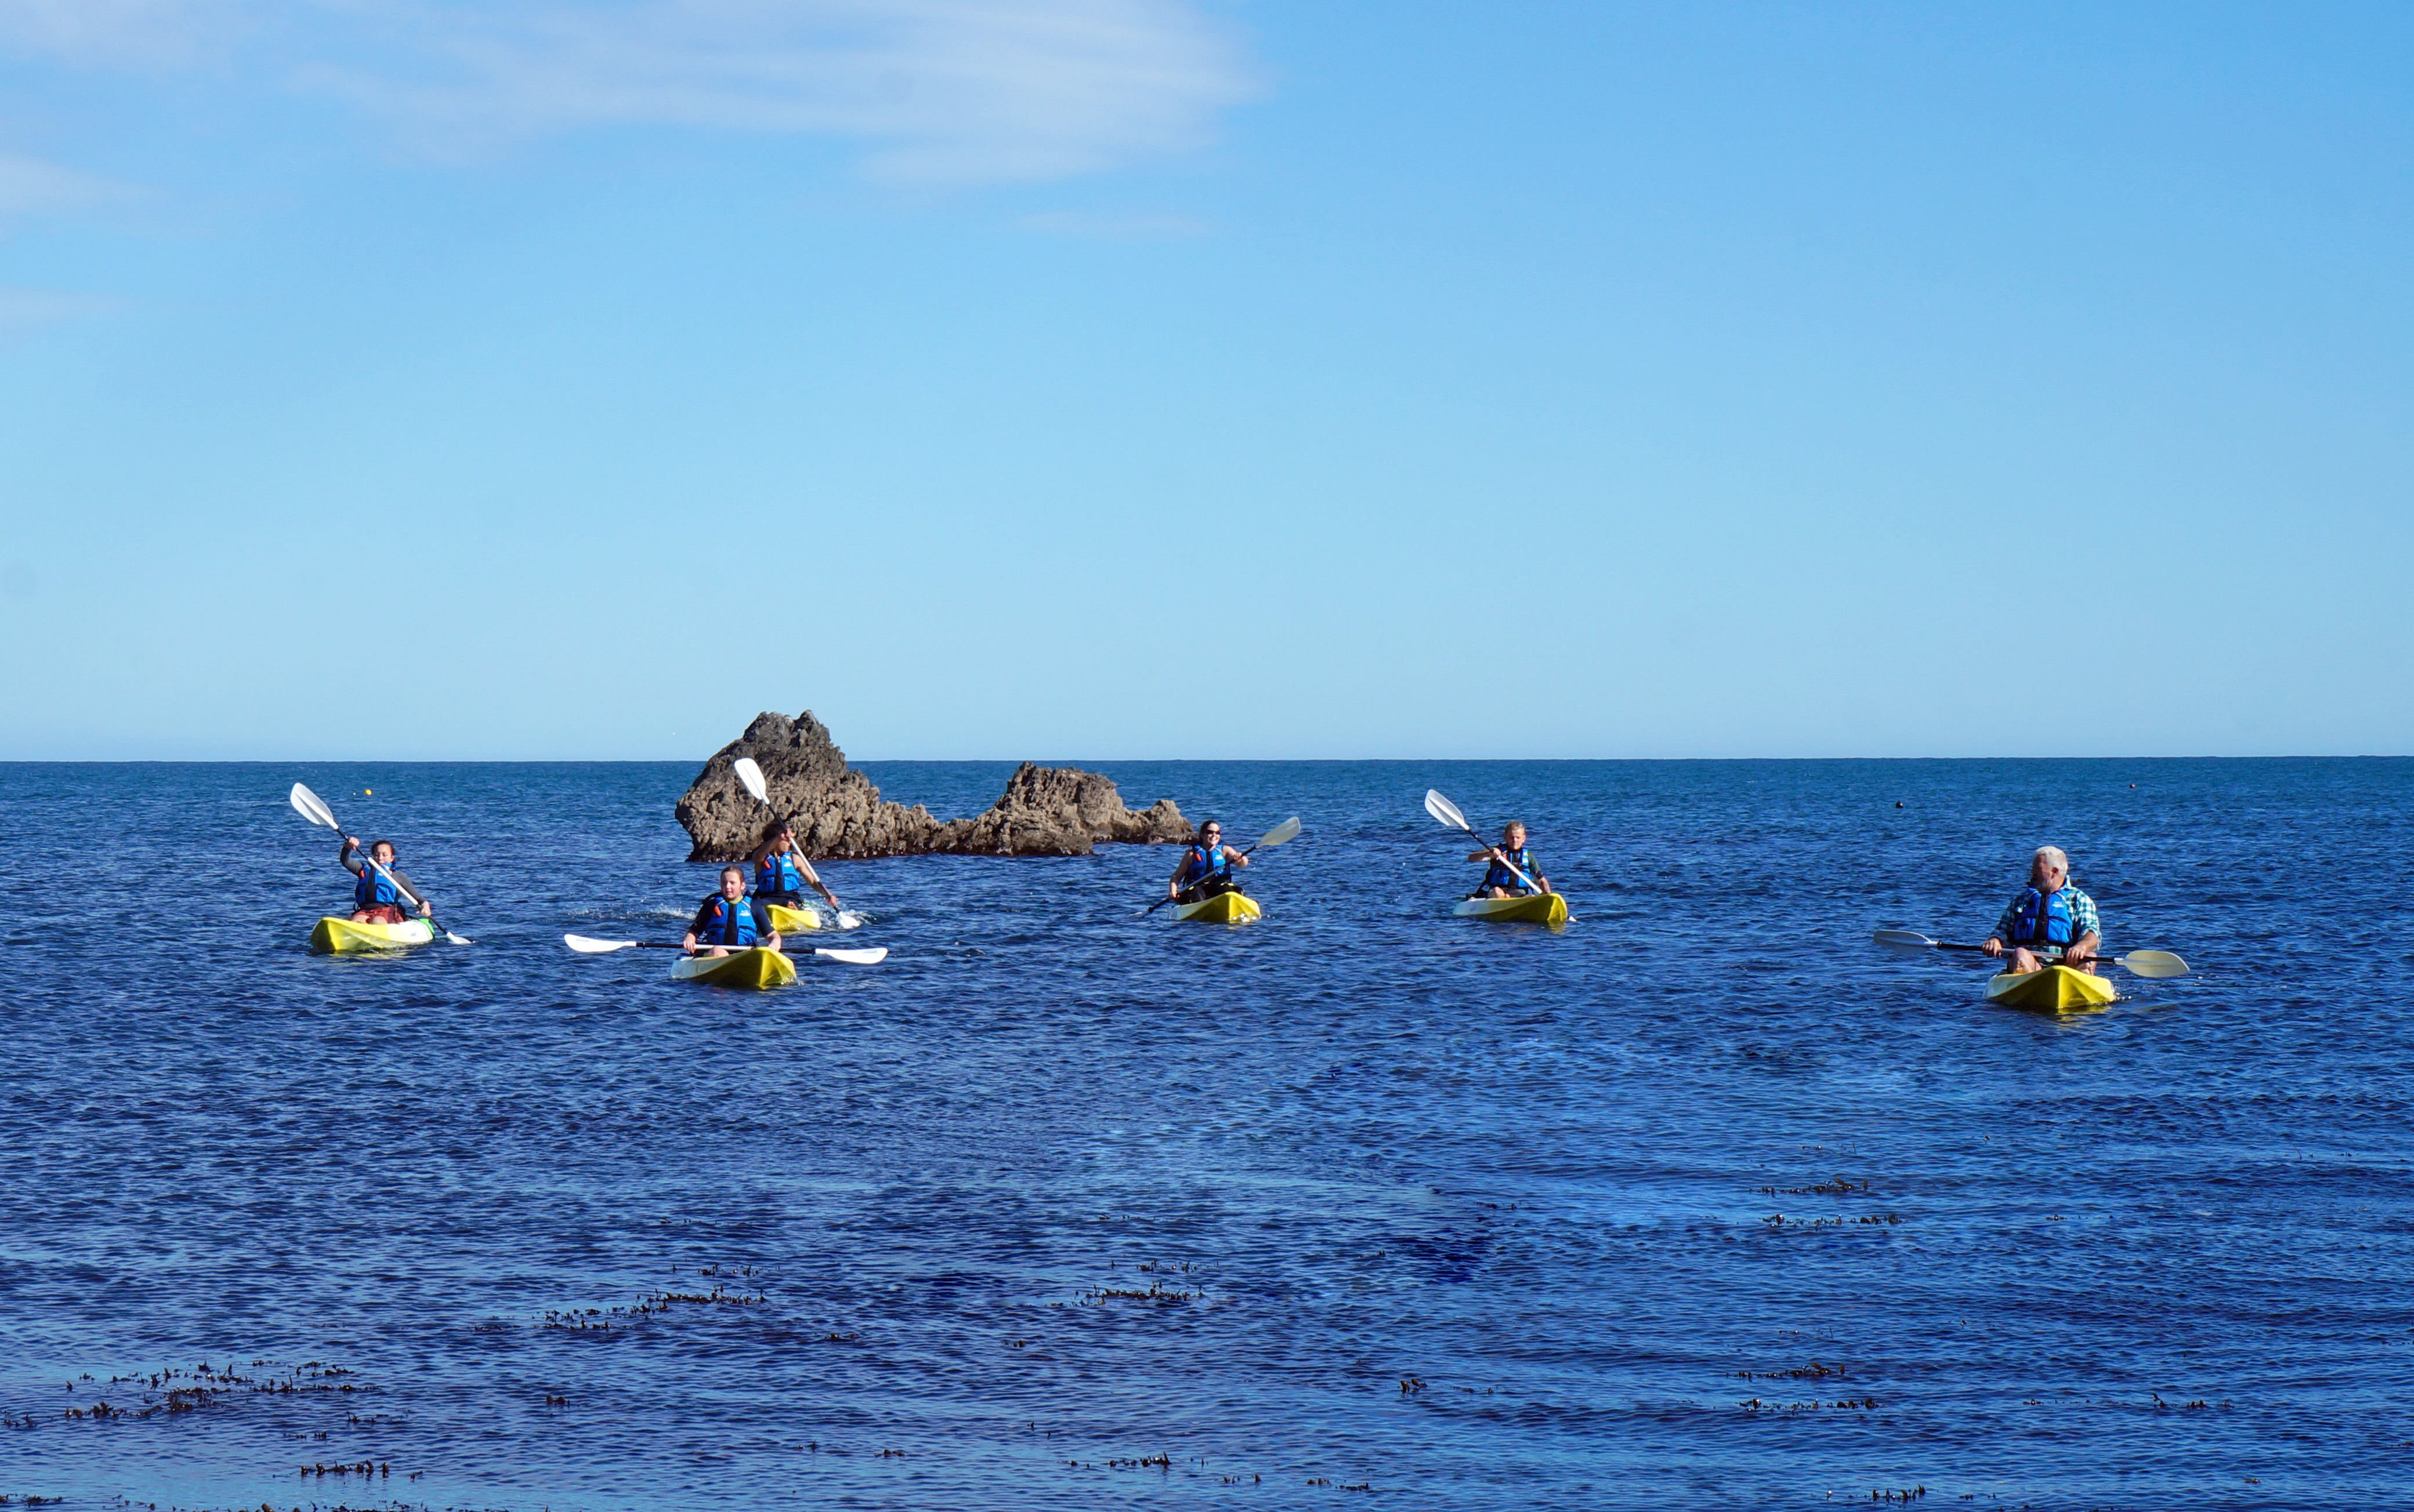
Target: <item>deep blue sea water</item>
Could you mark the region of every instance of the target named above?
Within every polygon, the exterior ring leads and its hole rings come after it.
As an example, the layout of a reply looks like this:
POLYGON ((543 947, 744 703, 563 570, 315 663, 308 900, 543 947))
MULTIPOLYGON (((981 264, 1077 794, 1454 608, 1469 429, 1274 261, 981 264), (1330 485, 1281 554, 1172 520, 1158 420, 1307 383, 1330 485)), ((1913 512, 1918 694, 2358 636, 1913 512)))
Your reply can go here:
MULTIPOLYGON (((1267 918, 1237 929, 1133 919, 1175 860, 1167 847, 1064 860, 906 859, 827 867, 886 964, 808 963, 794 988, 754 996, 672 983, 663 954, 571 955, 563 932, 670 938, 710 883, 670 816, 692 765, 0 765, 0 1497, 60 1496, 67 1507, 1090 1507, 1825 1505, 1920 1490, 1935 1506, 2414 1506, 2414 761, 1102 764, 1136 806, 1167 795, 1246 838, 1296 812, 1306 831, 1250 874, 1267 918), (2067 846, 2117 948, 2173 948, 2198 969, 2096 1015, 2051 1018, 1987 1007, 1974 966, 1872 956, 1872 927, 1982 936, 2044 840, 2067 846), (305 780, 359 833, 387 836, 469 945, 364 959, 308 956, 309 924, 348 896, 331 841, 285 805, 305 780), (1562 935, 1448 917, 1474 870, 1419 805, 1432 785, 1483 823, 1519 815, 1577 917, 1562 935)), ((994 799, 1006 763, 872 765, 888 796, 960 815, 994 799)))

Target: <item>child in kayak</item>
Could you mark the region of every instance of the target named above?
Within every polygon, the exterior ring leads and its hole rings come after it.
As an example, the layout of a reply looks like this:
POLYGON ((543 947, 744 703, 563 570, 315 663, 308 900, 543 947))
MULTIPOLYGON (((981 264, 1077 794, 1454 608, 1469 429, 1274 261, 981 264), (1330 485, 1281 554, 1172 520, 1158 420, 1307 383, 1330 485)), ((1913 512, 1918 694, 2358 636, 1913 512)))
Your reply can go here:
POLYGON ((2100 944, 2100 918, 2093 898, 2069 883, 2069 858, 2060 847, 2047 845, 2034 853, 2029 886, 2013 898, 1981 949, 1990 957, 2001 956, 2008 946, 2012 951, 2011 972, 2032 973, 2058 955, 2061 963, 2087 971, 2100 944))
POLYGON ((1250 864, 1245 855, 1222 846, 1220 823, 1210 819, 1200 826, 1197 839, 1186 851, 1169 882, 1169 898, 1185 904, 1225 893, 1242 890, 1232 875, 1233 867, 1245 867, 1250 864))
POLYGON ((344 836, 339 848, 339 864, 355 875, 355 911, 350 915, 351 922, 397 925, 406 922, 402 905, 406 901, 415 906, 423 916, 432 917, 432 905, 414 890, 408 878, 395 867, 396 850, 389 840, 379 839, 364 854, 376 862, 374 866, 353 858, 361 849, 355 838, 344 836))
POLYGON ((1506 898, 1553 891, 1547 879, 1540 874, 1527 848, 1527 829, 1521 822, 1512 821, 1505 825, 1501 843, 1468 855, 1468 862, 1486 861, 1490 863, 1480 885, 1470 897, 1486 898, 1506 898), (1520 870, 1536 884, 1530 888, 1517 874, 1520 870))
POLYGON ((762 903, 800 910, 805 906, 801 896, 806 886, 815 890, 836 912, 842 906, 832 891, 825 884, 803 855, 788 821, 781 821, 752 858, 755 875, 753 897, 762 903))
POLYGON ((735 865, 723 867, 720 891, 703 900, 681 946, 690 956, 707 949, 712 956, 725 956, 733 951, 760 946, 776 952, 782 949, 781 936, 771 924, 763 903, 747 896, 744 869, 735 865))

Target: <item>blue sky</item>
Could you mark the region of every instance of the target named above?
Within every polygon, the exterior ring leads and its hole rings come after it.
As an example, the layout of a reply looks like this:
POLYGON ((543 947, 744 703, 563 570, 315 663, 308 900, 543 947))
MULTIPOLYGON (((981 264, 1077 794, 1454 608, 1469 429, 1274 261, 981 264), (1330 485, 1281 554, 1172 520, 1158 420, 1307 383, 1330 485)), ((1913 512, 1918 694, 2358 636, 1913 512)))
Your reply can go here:
POLYGON ((855 757, 1760 756, 2414 751, 2408 482, 2414 475, 2414 11, 2402 7, 1289 6, 1147 0, 13 0, 0 22, 0 757, 701 758, 762 708, 815 709, 855 757))

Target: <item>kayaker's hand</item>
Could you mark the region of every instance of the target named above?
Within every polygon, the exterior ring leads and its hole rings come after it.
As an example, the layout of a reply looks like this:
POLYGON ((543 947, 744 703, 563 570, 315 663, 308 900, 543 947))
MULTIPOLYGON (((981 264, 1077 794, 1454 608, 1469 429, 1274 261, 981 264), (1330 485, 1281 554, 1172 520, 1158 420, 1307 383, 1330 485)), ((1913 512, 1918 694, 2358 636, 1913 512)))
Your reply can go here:
POLYGON ((2065 963, 2084 962, 2094 958, 2094 946, 2083 943, 2075 943, 2064 950, 2063 957, 2065 963))
POLYGON ((1998 938, 1990 936, 1980 947, 1982 953, 1990 957, 2000 956, 2004 949, 2003 941, 1998 938))

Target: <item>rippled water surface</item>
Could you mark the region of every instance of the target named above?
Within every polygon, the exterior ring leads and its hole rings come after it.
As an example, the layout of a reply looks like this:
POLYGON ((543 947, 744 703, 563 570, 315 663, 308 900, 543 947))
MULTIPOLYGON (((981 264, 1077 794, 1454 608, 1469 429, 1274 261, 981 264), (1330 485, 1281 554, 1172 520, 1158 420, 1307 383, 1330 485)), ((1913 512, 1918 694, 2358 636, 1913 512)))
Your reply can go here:
MULTIPOLYGON (((1921 1490, 1934 1505, 2414 1505, 2413 932, 2414 762, 1105 764, 1135 806, 1164 795, 1246 838, 1296 812, 1306 832, 1251 873, 1266 919, 1236 929, 1134 919, 1175 858, 1163 847, 1065 860, 907 859, 827 867, 886 964, 807 963, 796 987, 756 996, 672 983, 663 953, 572 956, 562 933, 670 939, 710 882, 669 815, 692 765, 0 765, 0 1495, 196 1507, 1250 1506, 1811 1505, 1921 1490), (2066 845, 2116 947, 2174 948, 2198 971, 2064 1020, 1989 1008, 1970 965, 1870 956, 1871 927, 1979 937, 2044 839, 2066 845), (363 835, 386 835, 469 944, 371 959, 308 956, 309 925, 348 895, 330 839, 285 807, 298 778, 363 835), (1449 918, 1473 870, 1419 804, 1432 784, 1483 822, 1519 815, 1577 917, 1562 935, 1449 918)), ((995 797, 1006 765, 873 765, 887 796, 966 814, 995 797)))

